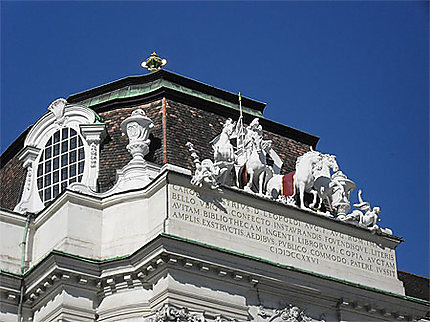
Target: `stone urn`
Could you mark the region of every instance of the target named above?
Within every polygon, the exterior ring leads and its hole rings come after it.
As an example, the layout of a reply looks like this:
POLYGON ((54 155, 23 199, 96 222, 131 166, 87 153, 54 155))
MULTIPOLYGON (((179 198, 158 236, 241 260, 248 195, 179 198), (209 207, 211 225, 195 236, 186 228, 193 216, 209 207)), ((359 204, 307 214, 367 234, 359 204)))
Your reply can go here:
POLYGON ((129 151, 133 158, 131 162, 144 162, 144 157, 149 151, 149 143, 150 145, 149 135, 151 131, 154 127, 152 120, 146 116, 144 111, 141 109, 137 109, 132 112, 131 116, 125 119, 121 124, 121 128, 123 135, 127 135, 129 139, 129 143, 127 146, 128 151, 129 151))

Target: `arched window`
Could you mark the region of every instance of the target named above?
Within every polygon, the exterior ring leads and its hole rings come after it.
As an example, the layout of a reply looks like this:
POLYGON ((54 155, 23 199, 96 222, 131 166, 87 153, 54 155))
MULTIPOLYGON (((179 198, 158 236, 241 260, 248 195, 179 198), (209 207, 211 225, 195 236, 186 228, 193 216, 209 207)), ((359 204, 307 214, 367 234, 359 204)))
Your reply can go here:
POLYGON ((40 197, 45 206, 67 188, 68 185, 75 182, 81 182, 85 165, 85 153, 82 139, 74 129, 70 128, 64 128, 55 132, 47 142, 40 156, 37 171, 37 186, 40 197))
POLYGON ((24 147, 18 156, 27 172, 20 202, 15 206, 14 211, 21 213, 29 212, 36 213, 42 210, 73 183, 78 183, 90 190, 96 190, 99 167, 99 150, 100 144, 105 136, 105 126, 94 111, 82 105, 68 104, 65 99, 61 98, 50 103, 48 110, 30 129, 24 141, 24 147))

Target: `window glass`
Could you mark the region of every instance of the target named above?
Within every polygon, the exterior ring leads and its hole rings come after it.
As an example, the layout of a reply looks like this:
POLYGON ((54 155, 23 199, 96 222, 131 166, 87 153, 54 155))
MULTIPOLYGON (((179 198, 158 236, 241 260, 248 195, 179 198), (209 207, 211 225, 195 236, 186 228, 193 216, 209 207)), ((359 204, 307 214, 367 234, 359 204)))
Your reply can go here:
POLYGON ((70 128, 66 128, 56 131, 53 136, 49 139, 41 154, 39 161, 37 172, 37 185, 42 202, 46 205, 55 198, 63 191, 67 188, 68 184, 81 181, 84 170, 85 156, 83 145, 83 141, 76 131, 70 128))

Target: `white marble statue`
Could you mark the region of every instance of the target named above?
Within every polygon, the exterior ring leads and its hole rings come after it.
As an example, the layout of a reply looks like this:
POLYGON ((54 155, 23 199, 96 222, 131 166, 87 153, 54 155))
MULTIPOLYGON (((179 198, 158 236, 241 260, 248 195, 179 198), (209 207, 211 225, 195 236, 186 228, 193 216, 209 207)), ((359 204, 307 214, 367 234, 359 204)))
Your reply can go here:
POLYGON ((303 209, 307 208, 304 202, 304 192, 312 193, 314 197, 313 200, 314 200, 310 207, 314 206, 316 201, 317 191, 313 189, 314 184, 315 180, 314 173, 314 169, 317 165, 317 164, 321 165, 320 161, 321 161, 323 157, 321 153, 316 151, 311 150, 298 158, 296 162, 296 167, 294 184, 296 190, 299 194, 300 207, 303 209))
MULTIPOLYGON (((331 178, 332 176, 330 170, 331 168, 336 173, 339 169, 335 155, 323 154, 321 160, 314 166, 313 170, 313 176, 315 179, 313 187, 317 192, 320 201, 316 209, 320 209, 322 204, 323 200, 327 200, 329 205, 333 204, 332 203, 332 196, 334 187, 338 185, 338 189, 342 189, 338 182, 332 180, 331 178)), ((312 205, 315 206, 315 199, 312 205)))
POLYGON ((215 138, 212 144, 214 155, 214 166, 219 168, 219 176, 218 180, 219 184, 223 184, 230 185, 234 184, 231 174, 233 169, 233 167, 237 158, 234 149, 234 147, 230 141, 235 129, 236 124, 229 117, 226 121, 223 127, 221 134, 215 138))
POLYGON ((217 162, 219 161, 234 162, 236 158, 234 152, 234 148, 230 141, 230 139, 234 131, 236 125, 231 118, 226 120, 221 133, 214 141, 212 145, 214 152, 214 161, 217 162))
MULTIPOLYGON (((201 162, 194 147, 191 142, 187 142, 186 145, 189 149, 192 158, 196 168, 196 170, 191 180, 191 184, 201 187, 205 184, 209 185, 211 189, 216 189, 219 185, 218 179, 222 173, 221 169, 213 163, 213 161, 209 159, 205 159, 201 162)), ((226 171, 226 169, 223 170, 226 171)))
POLYGON ((371 207, 369 202, 363 201, 362 196, 362 192, 361 188, 358 192, 359 203, 353 205, 356 209, 349 214, 345 216, 338 216, 338 219, 342 221, 351 223, 360 226, 358 227, 366 228, 373 232, 380 231, 390 234, 392 233, 390 229, 380 228, 377 223, 380 221, 379 215, 380 213, 380 207, 371 207))
MULTIPOLYGON (((333 205, 333 196, 335 191, 339 192, 342 198, 346 195, 344 188, 339 180, 332 179, 337 177, 331 174, 331 168, 336 174, 340 171, 334 155, 325 154, 311 150, 298 158, 296 162, 296 171, 286 175, 273 175, 267 183, 266 190, 266 196, 290 205, 293 204, 294 196, 298 194, 301 209, 307 208, 304 202, 304 192, 313 194, 313 200, 309 206, 312 209, 320 209, 323 200, 327 200, 329 205, 333 205), (285 177, 289 177, 289 181, 284 183, 285 177), (282 185, 284 184, 291 185, 291 188, 282 185), (316 205, 318 195, 320 202, 316 205)), ((349 203, 349 191, 347 203, 349 203)), ((335 212, 339 208, 333 208, 335 212)))
POLYGON ((331 178, 333 182, 338 183, 333 186, 332 201, 332 205, 334 212, 338 215, 346 215, 349 211, 351 207, 350 202, 350 196, 352 191, 355 190, 355 183, 349 179, 347 177, 342 171, 338 171, 333 174, 331 178))
POLYGON ((200 186, 205 183, 209 184, 213 189, 221 185, 232 185, 236 184, 239 187, 244 186, 244 189, 249 192, 256 192, 263 196, 267 176, 272 176, 275 170, 267 166, 266 159, 267 155, 274 155, 278 172, 282 162, 275 152, 271 150, 271 140, 263 140, 263 133, 258 118, 254 119, 248 127, 243 128, 241 117, 237 123, 233 122, 232 119, 227 119, 223 127, 221 134, 216 137, 212 142, 214 161, 207 159, 200 161, 195 150, 190 142, 186 144, 190 151, 196 168, 192 181, 193 184, 200 186), (232 143, 232 139, 236 139, 236 148, 232 143))
MULTIPOLYGON (((266 181, 265 177, 268 175, 272 175, 273 172, 267 165, 266 159, 270 152, 271 148, 271 140, 263 140, 263 134, 262 127, 259 123, 259 119, 255 118, 249 125, 248 127, 236 130, 238 133, 238 145, 237 149, 238 157, 238 168, 240 169, 236 178, 240 179, 245 177, 244 190, 252 193, 254 188, 259 195, 263 195, 266 181)), ((239 119, 238 124, 242 124, 241 119, 239 119)), ((239 182, 236 185, 241 186, 239 182)))

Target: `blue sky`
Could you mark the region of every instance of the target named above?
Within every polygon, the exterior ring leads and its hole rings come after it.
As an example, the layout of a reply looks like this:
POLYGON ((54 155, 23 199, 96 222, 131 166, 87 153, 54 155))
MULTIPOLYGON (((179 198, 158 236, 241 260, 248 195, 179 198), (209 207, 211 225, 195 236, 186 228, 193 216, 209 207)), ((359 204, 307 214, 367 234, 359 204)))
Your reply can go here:
POLYGON ((397 248, 399 269, 429 277, 429 61, 428 2, 420 2, 217 2, 11 2, 1 1, 1 118, 0 140, 2 153, 23 130, 42 115, 51 101, 130 75, 143 74, 140 64, 154 49, 169 61, 167 69, 224 89, 266 102, 265 117, 321 137, 317 148, 324 153, 336 154, 340 169, 362 189, 364 199, 381 207, 381 226, 389 227, 406 241, 397 248))

